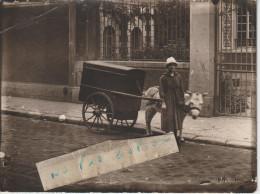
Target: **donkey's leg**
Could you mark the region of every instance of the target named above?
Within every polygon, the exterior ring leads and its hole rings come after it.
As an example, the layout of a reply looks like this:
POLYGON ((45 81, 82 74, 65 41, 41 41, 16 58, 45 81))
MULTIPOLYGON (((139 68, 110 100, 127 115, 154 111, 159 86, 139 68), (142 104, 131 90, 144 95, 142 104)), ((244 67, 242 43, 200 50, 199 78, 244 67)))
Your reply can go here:
POLYGON ((183 124, 186 114, 184 114, 182 120, 180 131, 179 137, 179 141, 184 143, 185 141, 182 135, 183 125, 183 124))
POLYGON ((179 141, 181 142, 185 142, 185 141, 182 135, 182 128, 180 131, 179 141))
POLYGON ((146 108, 146 114, 145 112, 146 120, 146 133, 147 135, 152 134, 151 127, 151 122, 153 118, 157 111, 156 110, 153 105, 148 105, 146 108))

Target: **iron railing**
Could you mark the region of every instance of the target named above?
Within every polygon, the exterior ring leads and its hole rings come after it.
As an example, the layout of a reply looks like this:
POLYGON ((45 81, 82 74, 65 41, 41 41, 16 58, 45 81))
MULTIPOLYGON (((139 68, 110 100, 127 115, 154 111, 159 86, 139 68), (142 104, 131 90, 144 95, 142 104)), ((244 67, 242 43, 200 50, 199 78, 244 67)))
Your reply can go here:
POLYGON ((189 51, 190 17, 189 1, 184 0, 158 1, 149 0, 145 1, 131 0, 124 3, 108 2, 103 2, 100 6, 99 14, 100 16, 100 58, 108 60, 163 60, 170 56, 174 56, 179 61, 189 61, 189 51))

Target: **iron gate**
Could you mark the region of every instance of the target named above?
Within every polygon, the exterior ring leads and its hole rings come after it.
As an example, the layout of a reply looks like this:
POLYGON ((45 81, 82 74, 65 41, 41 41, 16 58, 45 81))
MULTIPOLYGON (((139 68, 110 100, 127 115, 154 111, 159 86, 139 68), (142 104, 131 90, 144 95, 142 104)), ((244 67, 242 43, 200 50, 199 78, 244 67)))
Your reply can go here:
POLYGON ((217 59, 216 63, 217 81, 217 94, 219 101, 217 107, 217 111, 222 115, 231 115, 251 117, 256 117, 256 9, 256 1, 254 0, 241 1, 235 0, 221 0, 218 5, 217 18, 217 59))

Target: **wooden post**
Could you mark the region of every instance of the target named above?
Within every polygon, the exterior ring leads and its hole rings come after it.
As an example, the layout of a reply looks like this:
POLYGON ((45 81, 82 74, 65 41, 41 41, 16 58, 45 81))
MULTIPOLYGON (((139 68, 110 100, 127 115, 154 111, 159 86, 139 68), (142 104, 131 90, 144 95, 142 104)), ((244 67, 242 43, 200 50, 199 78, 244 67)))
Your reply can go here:
POLYGON ((75 75, 74 68, 75 62, 76 44, 76 9, 75 2, 74 4, 71 0, 69 3, 69 85, 73 87, 75 84, 75 75))

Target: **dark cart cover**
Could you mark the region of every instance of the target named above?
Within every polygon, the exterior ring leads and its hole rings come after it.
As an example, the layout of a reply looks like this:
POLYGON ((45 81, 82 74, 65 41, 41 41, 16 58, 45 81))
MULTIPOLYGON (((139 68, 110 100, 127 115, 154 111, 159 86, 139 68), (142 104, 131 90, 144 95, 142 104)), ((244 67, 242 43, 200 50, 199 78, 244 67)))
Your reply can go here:
POLYGON ((116 65, 104 62, 96 61, 87 61, 83 63, 83 67, 82 76, 79 95, 79 100, 84 101, 90 93, 98 92, 102 92, 106 93, 110 97, 113 102, 116 111, 123 112, 136 111, 140 110, 141 99, 139 99, 127 96, 115 94, 114 91, 138 96, 142 96, 142 94, 146 72, 142 70, 134 68, 127 67, 119 65, 116 65))

